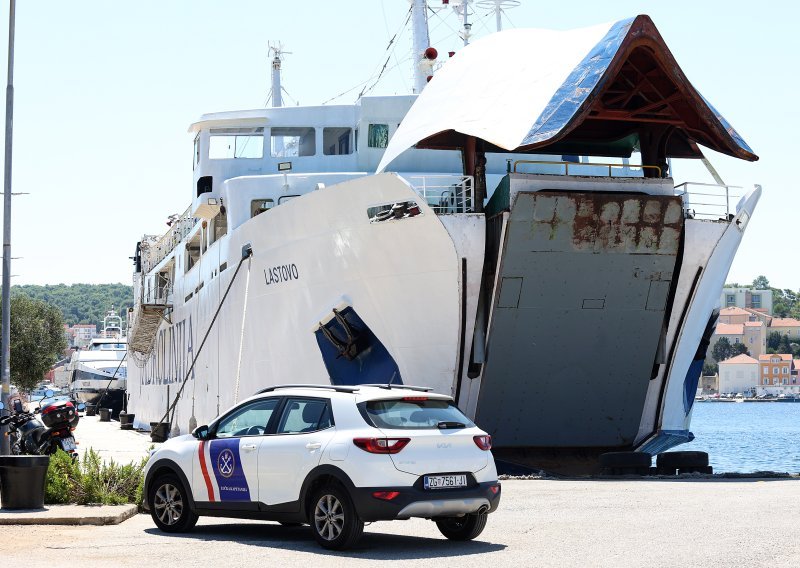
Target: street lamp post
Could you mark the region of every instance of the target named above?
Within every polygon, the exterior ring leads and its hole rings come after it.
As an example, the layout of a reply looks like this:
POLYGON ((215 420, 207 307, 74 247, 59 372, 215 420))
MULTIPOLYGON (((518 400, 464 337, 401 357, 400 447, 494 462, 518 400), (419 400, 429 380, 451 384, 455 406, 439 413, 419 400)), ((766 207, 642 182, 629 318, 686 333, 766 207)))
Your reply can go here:
MULTIPOLYGON (((14 90, 13 85, 14 44, 15 22, 15 0, 10 0, 8 52, 8 67, 6 97, 5 134, 4 192, 3 229, 2 294, 2 321, 0 357, 0 366, 2 374, 2 387, 0 391, 0 398, 4 403, 6 409, 0 410, 4 414, 10 411, 9 397, 10 393, 10 288, 11 266, 11 230, 10 226, 12 189, 11 188, 12 166, 13 103, 14 90)), ((4 427, 0 431, 0 455, 10 455, 10 443, 4 427)))

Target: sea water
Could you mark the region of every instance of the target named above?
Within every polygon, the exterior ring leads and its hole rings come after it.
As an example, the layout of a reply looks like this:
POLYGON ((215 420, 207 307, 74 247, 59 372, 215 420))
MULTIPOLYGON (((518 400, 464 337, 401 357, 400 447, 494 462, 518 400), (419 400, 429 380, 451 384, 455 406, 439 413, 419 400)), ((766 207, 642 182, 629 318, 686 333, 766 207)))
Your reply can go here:
POLYGON ((791 403, 769 402, 761 403, 695 402, 690 426, 696 440, 677 447, 672 450, 696 450, 708 452, 710 464, 716 473, 727 472, 739 472, 770 471, 800 473, 800 402, 791 403))

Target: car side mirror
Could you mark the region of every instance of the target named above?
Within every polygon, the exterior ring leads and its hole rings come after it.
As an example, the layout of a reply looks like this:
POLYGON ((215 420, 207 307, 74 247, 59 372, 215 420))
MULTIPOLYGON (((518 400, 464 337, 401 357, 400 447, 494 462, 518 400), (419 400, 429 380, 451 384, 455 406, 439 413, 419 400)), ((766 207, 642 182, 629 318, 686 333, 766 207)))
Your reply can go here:
POLYGON ((5 407, 4 403, 1 400, 0 402, 0 410, 3 410, 5 407))
POLYGON ((83 403, 79 403, 77 406, 77 410, 82 412, 83 411, 86 409, 86 405, 83 403))
POLYGON ((45 391, 45 396, 46 398, 50 398, 54 396, 54 391, 49 389, 45 391))
POLYGON ((209 425, 201 425, 194 429, 192 433, 193 437, 199 440, 205 440, 209 438, 209 425))
POLYGON ((13 403, 13 408, 16 413, 22 413, 23 411, 23 404, 21 400, 22 399, 15 399, 13 403))

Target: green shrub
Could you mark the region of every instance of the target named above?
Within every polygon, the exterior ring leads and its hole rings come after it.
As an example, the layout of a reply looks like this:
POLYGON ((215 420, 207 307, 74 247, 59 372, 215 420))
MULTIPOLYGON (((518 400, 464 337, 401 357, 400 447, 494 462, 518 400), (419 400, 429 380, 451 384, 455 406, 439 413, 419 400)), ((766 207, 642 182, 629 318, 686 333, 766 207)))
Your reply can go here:
POLYGON ((95 451, 90 448, 80 463, 74 460, 67 454, 59 449, 51 458, 46 481, 45 502, 53 504, 64 503, 113 505, 130 503, 141 504, 144 477, 143 472, 147 459, 143 459, 138 463, 118 464, 112 460, 107 463, 103 462, 95 451))

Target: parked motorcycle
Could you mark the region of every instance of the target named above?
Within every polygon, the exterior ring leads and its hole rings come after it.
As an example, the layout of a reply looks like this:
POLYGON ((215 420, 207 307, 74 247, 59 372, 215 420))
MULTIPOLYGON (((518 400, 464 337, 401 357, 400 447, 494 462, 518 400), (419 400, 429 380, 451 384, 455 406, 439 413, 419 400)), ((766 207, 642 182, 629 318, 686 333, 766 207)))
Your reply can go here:
POLYGON ((0 426, 8 425, 12 455, 47 455, 55 453, 57 449, 61 449, 70 454, 73 458, 77 458, 76 444, 72 432, 77 425, 79 419, 78 412, 81 408, 82 404, 75 406, 71 400, 46 400, 54 395, 51 390, 40 403, 40 407, 34 412, 25 412, 19 399, 14 402, 13 412, 9 415, 0 419, 0 426))

